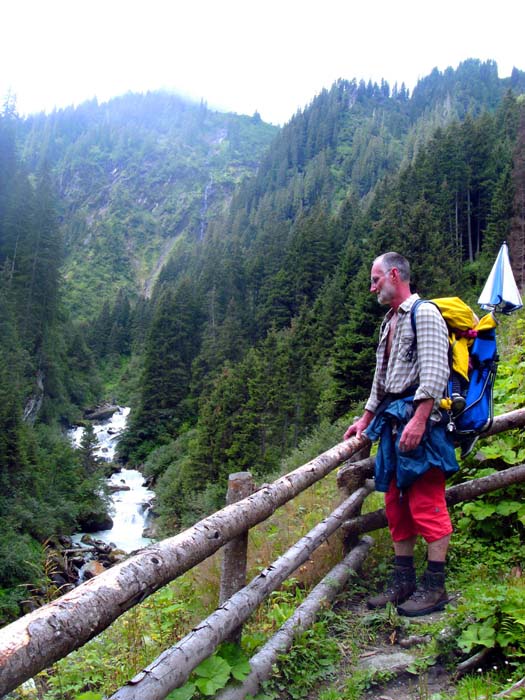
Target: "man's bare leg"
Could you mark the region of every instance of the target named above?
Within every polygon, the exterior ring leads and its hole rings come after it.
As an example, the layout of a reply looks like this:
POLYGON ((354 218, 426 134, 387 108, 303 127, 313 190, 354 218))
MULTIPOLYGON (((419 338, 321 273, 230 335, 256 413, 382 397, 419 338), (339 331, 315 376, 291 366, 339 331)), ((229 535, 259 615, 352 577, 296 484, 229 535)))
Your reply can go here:
POLYGON ((428 544, 428 560, 438 562, 444 562, 446 558, 447 553, 451 536, 448 535, 428 544))

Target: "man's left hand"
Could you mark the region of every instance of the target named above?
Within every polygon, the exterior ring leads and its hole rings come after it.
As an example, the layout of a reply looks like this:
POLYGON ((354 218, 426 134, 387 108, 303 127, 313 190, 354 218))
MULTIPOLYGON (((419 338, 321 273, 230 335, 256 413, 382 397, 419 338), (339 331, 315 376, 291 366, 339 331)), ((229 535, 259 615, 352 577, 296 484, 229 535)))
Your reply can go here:
POLYGON ((425 432, 426 424, 426 420, 423 420, 415 414, 405 426, 401 435, 399 443, 399 449, 404 452, 410 451, 416 449, 420 443, 425 432))

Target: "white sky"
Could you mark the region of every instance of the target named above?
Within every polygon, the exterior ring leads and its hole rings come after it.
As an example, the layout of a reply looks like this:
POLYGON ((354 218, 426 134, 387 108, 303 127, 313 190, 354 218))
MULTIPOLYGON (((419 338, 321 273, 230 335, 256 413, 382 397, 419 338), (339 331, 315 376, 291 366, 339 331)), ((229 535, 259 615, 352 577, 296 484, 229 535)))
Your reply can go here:
POLYGON ((0 7, 0 98, 3 102, 9 90, 15 95, 18 112, 24 114, 77 104, 96 96, 100 102, 129 91, 143 92, 164 87, 196 99, 205 99, 210 107, 249 115, 258 110, 265 121, 282 124, 338 78, 379 81, 383 77, 392 85, 397 81, 412 89, 419 78, 428 75, 434 67, 443 70, 468 58, 491 59, 497 61, 500 78, 509 76, 513 66, 525 70, 525 3, 521 0, 385 0, 183 0, 2 0, 0 7))

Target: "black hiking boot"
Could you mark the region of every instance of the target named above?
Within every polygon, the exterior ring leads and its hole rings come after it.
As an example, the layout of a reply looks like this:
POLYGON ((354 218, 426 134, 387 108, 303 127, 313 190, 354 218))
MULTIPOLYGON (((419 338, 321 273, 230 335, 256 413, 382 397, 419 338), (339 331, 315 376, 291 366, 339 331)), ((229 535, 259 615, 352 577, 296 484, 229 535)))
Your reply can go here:
POLYGON ((445 587, 445 574, 440 572, 434 572, 426 570, 415 592, 404 602, 397 607, 398 613, 405 616, 414 617, 424 615, 444 609, 449 600, 445 587))
POLYGON ((385 607, 389 603, 396 605, 406 600, 416 589, 416 580, 415 569, 411 567, 395 566, 391 580, 386 590, 382 593, 372 597, 367 602, 368 609, 373 609, 385 607))

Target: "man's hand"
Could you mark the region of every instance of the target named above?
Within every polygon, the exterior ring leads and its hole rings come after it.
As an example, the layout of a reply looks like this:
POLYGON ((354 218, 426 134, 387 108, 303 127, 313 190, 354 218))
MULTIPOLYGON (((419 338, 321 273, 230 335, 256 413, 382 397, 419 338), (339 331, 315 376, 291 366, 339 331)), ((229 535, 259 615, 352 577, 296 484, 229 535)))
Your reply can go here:
POLYGON ((401 435, 399 443, 399 449, 404 452, 416 449, 420 443, 424 435, 428 419, 432 411, 434 402, 433 399, 427 399, 418 402, 413 417, 407 423, 401 435))
POLYGON ((401 435, 399 443, 399 449, 402 451, 410 451, 416 449, 420 443, 425 431, 427 421, 413 416, 406 425, 401 435))
POLYGON ((372 412, 365 410, 364 414, 359 418, 354 421, 348 428, 344 434, 343 439, 346 440, 354 435, 359 438, 371 422, 374 416, 372 412))

